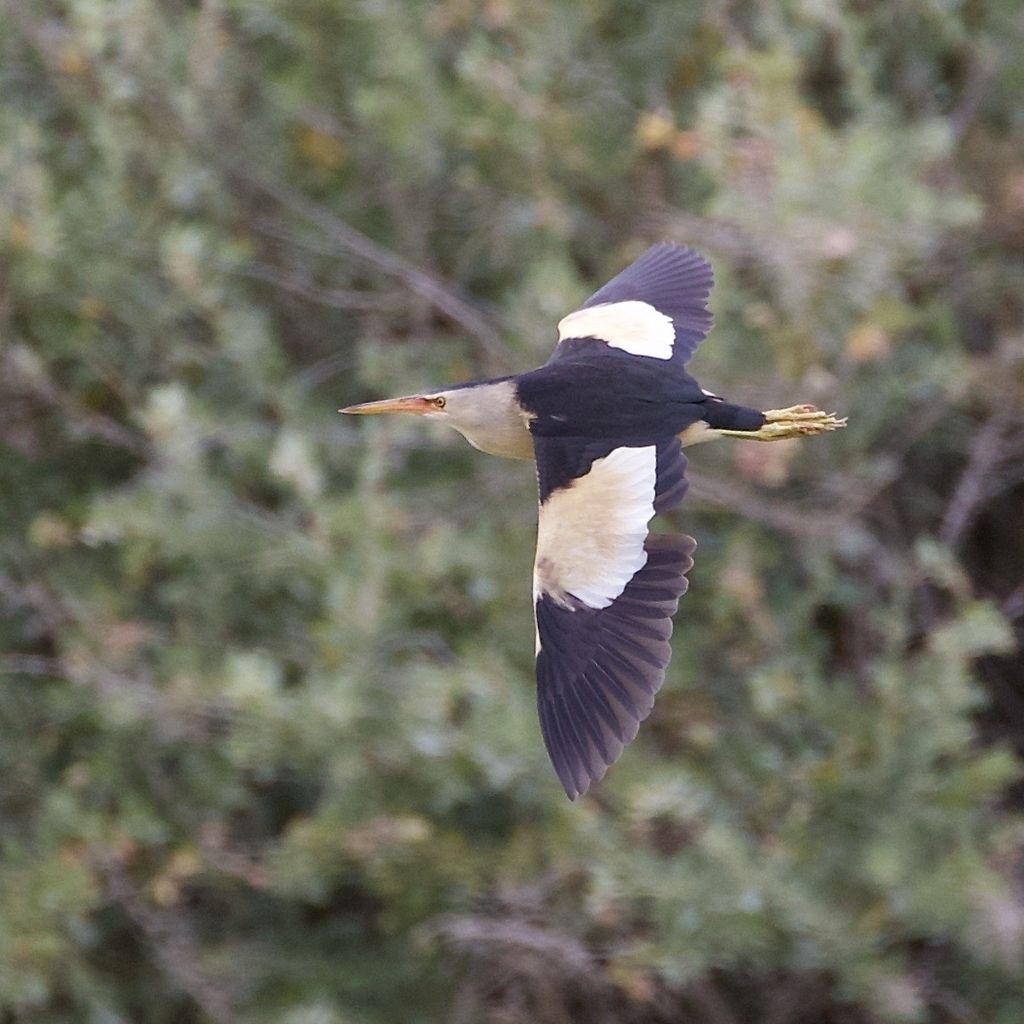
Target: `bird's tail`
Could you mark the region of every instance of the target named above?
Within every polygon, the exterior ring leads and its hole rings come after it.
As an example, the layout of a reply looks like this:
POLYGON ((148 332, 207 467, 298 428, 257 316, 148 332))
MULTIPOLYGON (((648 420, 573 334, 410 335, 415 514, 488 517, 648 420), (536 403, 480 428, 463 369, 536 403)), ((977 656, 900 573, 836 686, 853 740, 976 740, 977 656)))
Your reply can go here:
POLYGON ((766 414, 758 410, 751 408, 729 403, 719 399, 710 399, 704 405, 704 419, 712 429, 719 430, 746 431, 757 431, 766 423, 766 414))

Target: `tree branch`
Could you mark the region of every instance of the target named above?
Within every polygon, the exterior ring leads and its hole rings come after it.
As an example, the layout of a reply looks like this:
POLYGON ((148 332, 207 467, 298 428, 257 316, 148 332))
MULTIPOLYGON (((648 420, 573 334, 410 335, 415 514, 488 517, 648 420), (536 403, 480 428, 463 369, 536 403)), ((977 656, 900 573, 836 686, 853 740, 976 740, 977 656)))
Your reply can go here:
POLYGON ((232 1024, 236 1019, 231 996, 226 987, 210 976, 201 966, 195 940, 180 917, 155 910, 137 891, 120 864, 109 858, 98 865, 108 897, 123 909, 129 918, 144 935, 159 966, 200 1008, 216 1024, 232 1024))
MULTIPOLYGON (((509 368, 508 353, 499 333, 488 319, 447 284, 384 247, 348 224, 326 207, 287 185, 252 174, 249 170, 234 163, 226 163, 221 154, 213 157, 227 173, 234 175, 244 184, 270 198, 309 224, 331 243, 331 251, 357 257, 367 265, 399 280, 409 289, 476 339, 497 368, 509 368)), ((265 220, 260 230, 267 230, 265 220)), ((294 235, 284 239, 294 242, 294 235)))
POLYGON ((944 515, 939 534, 942 541, 952 547, 957 546, 965 533, 972 525, 988 497, 988 488, 991 479, 1009 453, 1006 432, 1012 420, 1011 406, 1000 405, 972 440, 967 464, 962 473, 944 515))
POLYGON ((323 288, 295 274, 290 274, 276 267, 254 260, 228 268, 230 273, 265 283, 323 306, 336 309, 367 311, 392 310, 398 308, 399 298, 393 294, 335 288, 323 288))

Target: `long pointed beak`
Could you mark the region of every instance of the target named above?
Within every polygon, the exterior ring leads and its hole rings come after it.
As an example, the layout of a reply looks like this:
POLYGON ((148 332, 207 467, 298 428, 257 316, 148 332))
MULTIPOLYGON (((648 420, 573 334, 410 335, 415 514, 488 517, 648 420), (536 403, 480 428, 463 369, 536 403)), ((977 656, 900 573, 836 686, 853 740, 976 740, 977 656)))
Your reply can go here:
POLYGON ((409 413, 422 415, 435 409, 434 404, 427 398, 419 396, 408 396, 359 404, 340 409, 340 413, 360 415, 371 415, 393 413, 409 413))

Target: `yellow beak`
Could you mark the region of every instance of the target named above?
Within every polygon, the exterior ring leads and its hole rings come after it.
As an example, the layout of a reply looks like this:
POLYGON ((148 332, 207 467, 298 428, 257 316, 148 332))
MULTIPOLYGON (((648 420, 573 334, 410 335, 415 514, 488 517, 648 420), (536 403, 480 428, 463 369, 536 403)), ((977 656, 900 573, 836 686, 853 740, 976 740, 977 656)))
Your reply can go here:
POLYGON ((409 413, 422 415, 435 410, 436 406, 430 399, 419 396, 408 396, 359 404, 337 410, 341 413, 360 415, 371 415, 393 413, 409 413))

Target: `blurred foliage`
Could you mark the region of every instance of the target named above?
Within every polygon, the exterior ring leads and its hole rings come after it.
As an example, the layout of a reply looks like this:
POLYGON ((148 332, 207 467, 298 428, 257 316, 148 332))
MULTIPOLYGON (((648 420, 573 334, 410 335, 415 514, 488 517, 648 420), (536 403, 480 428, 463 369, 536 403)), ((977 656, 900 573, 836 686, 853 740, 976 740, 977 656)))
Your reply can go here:
POLYGON ((859 2, 402 0, 0 0, 0 1020, 14 1022, 537 1022, 844 1024, 1014 1024, 1024 1018, 1024 833, 1019 786, 1024 739, 1024 62, 1024 23, 1017 0, 859 2), (487 458, 423 423, 340 422, 338 405, 542 363, 559 316, 653 240, 687 241, 715 262, 717 327, 694 369, 715 392, 765 408, 810 400, 851 417, 847 432, 804 444, 709 446, 694 453, 692 498, 672 518, 701 542, 666 687, 641 737, 591 797, 569 806, 546 762, 534 713, 529 583, 534 525, 532 468, 487 458))

